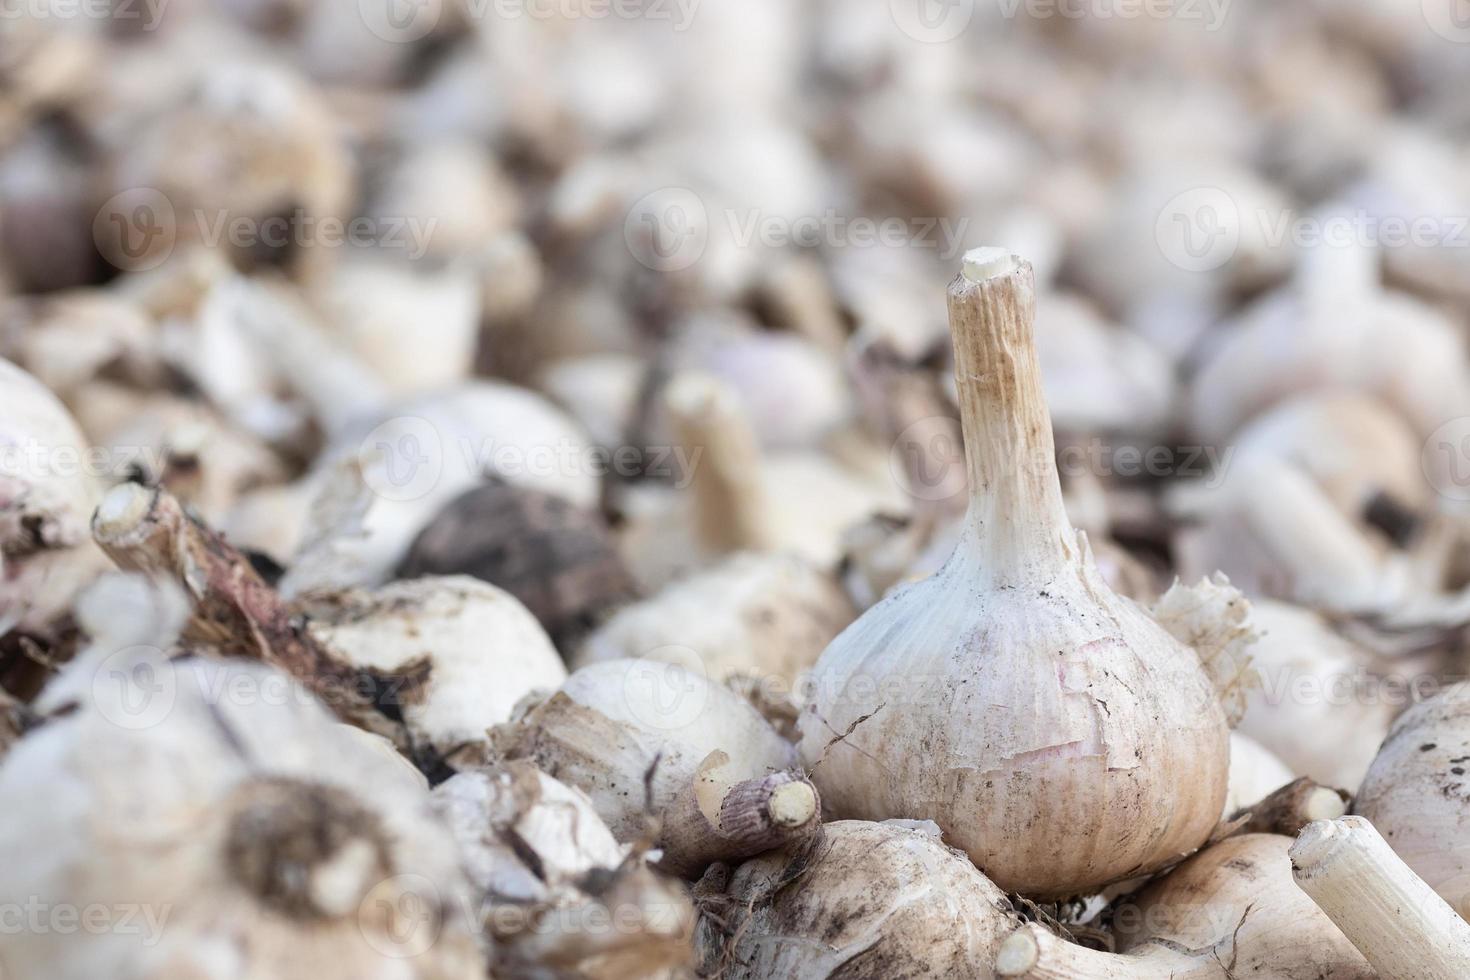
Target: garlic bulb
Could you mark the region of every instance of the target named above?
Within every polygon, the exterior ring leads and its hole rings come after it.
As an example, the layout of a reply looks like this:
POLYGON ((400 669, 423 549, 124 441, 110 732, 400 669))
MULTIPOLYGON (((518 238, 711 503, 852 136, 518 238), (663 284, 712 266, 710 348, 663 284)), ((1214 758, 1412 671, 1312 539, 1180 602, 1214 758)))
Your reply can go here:
POLYGON ((1354 812, 1369 819, 1403 861, 1463 916, 1470 912, 1470 839, 1466 833, 1465 793, 1470 780, 1470 683, 1449 686, 1432 698, 1412 706, 1395 721, 1362 782, 1354 804, 1354 812))
POLYGON ((854 618, 854 611, 834 578, 795 556, 746 554, 732 557, 681 582, 675 582, 650 599, 623 608, 589 636, 574 657, 574 666, 624 658, 670 659, 685 666, 692 655, 707 674, 718 682, 744 674, 764 684, 791 686, 815 662, 822 649, 854 618))
POLYGON ((818 840, 758 857, 732 870, 713 868, 696 890, 707 913, 697 934, 705 969, 733 980, 821 980, 939 976, 980 980, 992 975, 990 967, 1002 937, 1019 922, 1004 894, 958 851, 945 845, 933 823, 843 821, 827 824, 818 840))
POLYGON ((1316 980, 1323 977, 1363 980, 1378 976, 1351 943, 1291 880, 1290 838, 1273 834, 1245 834, 1216 843, 1125 901, 1113 914, 1116 955, 1071 944, 1035 924, 1026 926, 1005 940, 996 959, 997 976, 1061 980, 1155 980, 1223 980, 1243 976, 1267 976, 1281 980, 1316 980))
POLYGON ((1398 858, 1371 823, 1358 815, 1308 825, 1289 851, 1296 882, 1356 946, 1381 976, 1450 980, 1470 974, 1470 925, 1398 858))
POLYGON ((574 671, 558 692, 492 732, 493 756, 505 760, 527 759, 547 773, 588 794, 599 815, 620 841, 637 841, 649 832, 648 818, 669 817, 704 773, 714 769, 726 787, 793 768, 795 751, 746 700, 686 667, 650 661, 626 660, 593 664, 574 671))
POLYGON ((457 844, 469 879, 482 897, 481 910, 494 942, 492 972, 509 976, 555 976, 591 980, 644 980, 689 964, 694 911, 681 887, 653 873, 610 834, 584 794, 561 783, 526 763, 511 763, 501 768, 458 774, 434 790, 434 801, 457 844))
POLYGON ((484 975, 484 963, 465 911, 468 894, 454 848, 430 810, 428 794, 414 776, 341 732, 324 711, 293 692, 291 679, 258 665, 218 664, 205 659, 164 660, 156 651, 98 649, 67 668, 47 690, 50 718, 13 748, 0 769, 0 790, 11 803, 0 812, 0 895, 8 905, 112 910, 111 929, 27 929, 10 936, 0 950, 0 969, 9 980, 81 980, 93 977, 202 977, 241 980, 305 976, 359 980, 470 980, 484 975))
POLYGON ((307 630, 352 665, 374 672, 415 678, 385 694, 401 713, 417 750, 452 758, 457 749, 483 742, 487 728, 508 720, 518 700, 531 691, 555 689, 566 679, 566 669, 544 630, 526 608, 511 595, 492 585, 464 575, 396 581, 367 593, 352 592, 311 603, 307 630))
POLYGON ((801 720, 801 751, 833 813, 841 817, 933 819, 1002 889, 1040 897, 1070 896, 1168 864, 1203 844, 1220 812, 1226 792, 1229 748, 1224 712, 1198 658, 1133 603, 1110 592, 1065 517, 1032 333, 1034 303, 1029 266, 1001 249, 972 250, 949 295, 972 496, 965 532, 945 568, 872 607, 829 646, 813 671, 811 701, 801 720), (1069 813, 1064 823, 1043 816, 1069 813))
POLYGON ((1397 707, 1386 685, 1375 689, 1367 652, 1338 634, 1316 612, 1267 599, 1254 602, 1249 622, 1259 635, 1251 650, 1253 666, 1262 682, 1247 693, 1247 707, 1237 730, 1279 757, 1295 775, 1304 775, 1330 786, 1357 787, 1387 732, 1397 707))
POLYGON ((96 467, 97 459, 62 404, 37 380, 8 361, 0 360, 0 635, 16 627, 44 635, 57 617, 64 614, 78 590, 106 567, 106 560, 92 542, 87 525, 101 492, 96 467))

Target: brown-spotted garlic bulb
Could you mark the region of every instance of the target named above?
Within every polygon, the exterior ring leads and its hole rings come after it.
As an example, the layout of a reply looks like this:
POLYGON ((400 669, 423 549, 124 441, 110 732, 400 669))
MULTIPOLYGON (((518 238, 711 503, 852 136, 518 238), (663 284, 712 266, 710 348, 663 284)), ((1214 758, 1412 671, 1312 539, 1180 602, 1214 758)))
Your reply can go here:
POLYGON ((1344 934, 1293 884, 1288 853, 1292 839, 1274 834, 1246 834, 1219 841, 1114 908, 1115 954, 1073 945, 1037 924, 1027 925, 1006 939, 996 960, 996 976, 1046 980, 1228 980, 1233 977, 1266 976, 1283 980, 1316 980, 1323 977, 1346 980, 1369 980, 1377 975, 1344 934))
POLYGON ((35 378, 8 361, 0 360, 0 635, 16 627, 43 635, 67 610, 78 591, 108 565, 91 540, 88 521, 102 494, 96 457, 63 404, 35 378))
POLYGON ((1470 914, 1470 818, 1465 805, 1470 793, 1470 684, 1453 684, 1429 700, 1414 705, 1396 720, 1368 769, 1354 804, 1354 812, 1370 820, 1404 862, 1462 915, 1470 914))
POLYGON ((1020 922, 1003 892, 955 849, 944 844, 935 825, 921 822, 843 820, 825 825, 818 839, 775 851, 731 869, 712 868, 695 891, 706 913, 697 935, 704 965, 731 980, 838 980, 886 980, 898 977, 938 976, 976 980, 988 977, 1002 938, 1020 922))
POLYGON ((856 615, 836 578, 795 556, 742 553, 668 587, 650 599, 624 607, 588 637, 574 657, 574 666, 622 658, 645 658, 685 663, 692 654, 712 678, 722 681, 737 676, 753 677, 759 682, 785 685, 788 690, 815 662, 822 650, 856 615))
POLYGON ((1132 602, 1109 590, 1063 509, 1050 425, 1032 336, 1035 304, 1029 265, 1002 249, 975 249, 950 288, 949 299, 972 498, 964 534, 943 570, 873 606, 829 646, 813 671, 811 700, 801 722, 803 755, 832 811, 840 817, 932 819, 1001 888, 1043 898, 1078 894, 1167 865, 1199 847, 1212 830, 1226 796, 1229 746, 1225 714, 1198 657, 1132 602))
POLYGON ((52 710, 44 724, 17 744, 0 768, 0 791, 13 803, 0 812, 0 892, 6 903, 43 902, 49 907, 138 909, 135 928, 30 930, 10 936, 0 949, 0 970, 8 980, 80 980, 98 976, 215 978, 237 980, 309 975, 324 980, 470 980, 485 976, 480 944, 466 915, 469 894, 452 841, 431 809, 427 790, 413 773, 349 736, 284 675, 261 666, 193 657, 171 661, 155 648, 102 648, 71 664, 44 692, 52 710))
POLYGON ((348 592, 309 604, 308 630, 355 667, 406 677, 384 693, 401 714, 417 749, 442 760, 483 742, 488 728, 509 720, 517 701, 533 690, 554 690, 565 680, 567 671, 546 633, 525 606, 504 590, 466 575, 399 580, 370 591, 348 592))

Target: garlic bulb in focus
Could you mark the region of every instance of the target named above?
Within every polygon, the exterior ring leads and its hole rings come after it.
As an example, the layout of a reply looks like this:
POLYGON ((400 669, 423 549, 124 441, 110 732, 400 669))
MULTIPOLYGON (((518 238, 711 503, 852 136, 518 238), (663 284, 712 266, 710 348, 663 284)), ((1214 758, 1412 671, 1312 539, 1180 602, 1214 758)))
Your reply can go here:
POLYGON ((838 817, 933 819, 1000 888, 1037 897, 1065 897, 1159 868, 1203 844, 1224 803, 1229 757, 1228 730, 1220 703, 1195 653, 1175 640, 1137 605, 1110 592, 1065 516, 1032 332, 1034 300, 1030 267, 1000 248, 971 251, 949 297, 972 496, 965 532, 944 569, 873 606, 826 649, 812 674, 812 698, 801 720, 802 754, 830 807, 838 817))
POLYGON ((944 844, 933 824, 877 823, 843 820, 826 825, 822 836, 809 844, 773 852, 733 869, 713 868, 696 891, 711 914, 700 923, 699 942, 706 967, 720 968, 729 980, 838 980, 886 980, 898 977, 939 976, 977 980, 991 976, 990 967, 1002 936, 1020 922, 1002 891, 972 866, 962 853, 944 844))
POLYGON ((1451 685, 1433 698, 1410 707, 1393 725, 1367 772, 1354 804, 1354 812, 1370 820, 1404 862, 1464 917, 1470 913, 1470 814, 1465 807, 1470 791, 1470 699, 1470 684, 1451 685))

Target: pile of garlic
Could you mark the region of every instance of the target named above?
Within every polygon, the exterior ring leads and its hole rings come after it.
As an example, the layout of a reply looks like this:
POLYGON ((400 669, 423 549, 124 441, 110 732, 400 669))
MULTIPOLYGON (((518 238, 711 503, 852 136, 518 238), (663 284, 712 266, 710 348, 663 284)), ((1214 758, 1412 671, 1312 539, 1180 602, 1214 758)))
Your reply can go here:
POLYGON ((33 0, 0 20, 0 979, 678 980, 945 977, 1461 977, 1470 975, 1470 692, 1462 678, 1470 611, 1470 265, 1465 258, 1465 27, 1451 0, 1131 5, 721 0, 615 3, 197 0, 82 5, 33 0))

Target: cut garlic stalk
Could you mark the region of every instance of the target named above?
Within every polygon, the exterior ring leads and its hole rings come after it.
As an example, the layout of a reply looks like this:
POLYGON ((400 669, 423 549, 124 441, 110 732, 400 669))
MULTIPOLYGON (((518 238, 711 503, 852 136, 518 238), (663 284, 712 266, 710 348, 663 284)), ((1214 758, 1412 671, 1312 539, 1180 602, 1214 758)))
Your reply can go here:
POLYGON ((1368 980, 1376 975, 1347 938, 1291 883, 1288 838, 1273 834, 1245 834, 1216 843, 1114 909, 1113 921, 1118 953, 1108 953, 1069 943, 1036 923, 1017 930, 1001 946, 995 962, 997 976, 1053 980, 1219 980, 1248 976, 1368 980))
POLYGON ((1438 980, 1457 980, 1470 975, 1470 926, 1402 861, 1368 820, 1356 815, 1308 825, 1289 852, 1296 882, 1357 947, 1382 976, 1438 980))
POLYGON ((949 295, 972 496, 966 529, 943 570, 875 605, 828 647, 813 672, 811 702, 801 720, 802 754, 836 816, 932 818, 1001 888, 1036 897, 1064 897, 1153 870, 1185 856, 1206 840, 1224 804, 1229 754, 1228 731, 1220 702, 1197 657, 1136 605, 1109 590, 1065 515, 1033 339, 1034 299, 1030 266, 1001 248, 970 251, 949 295))

